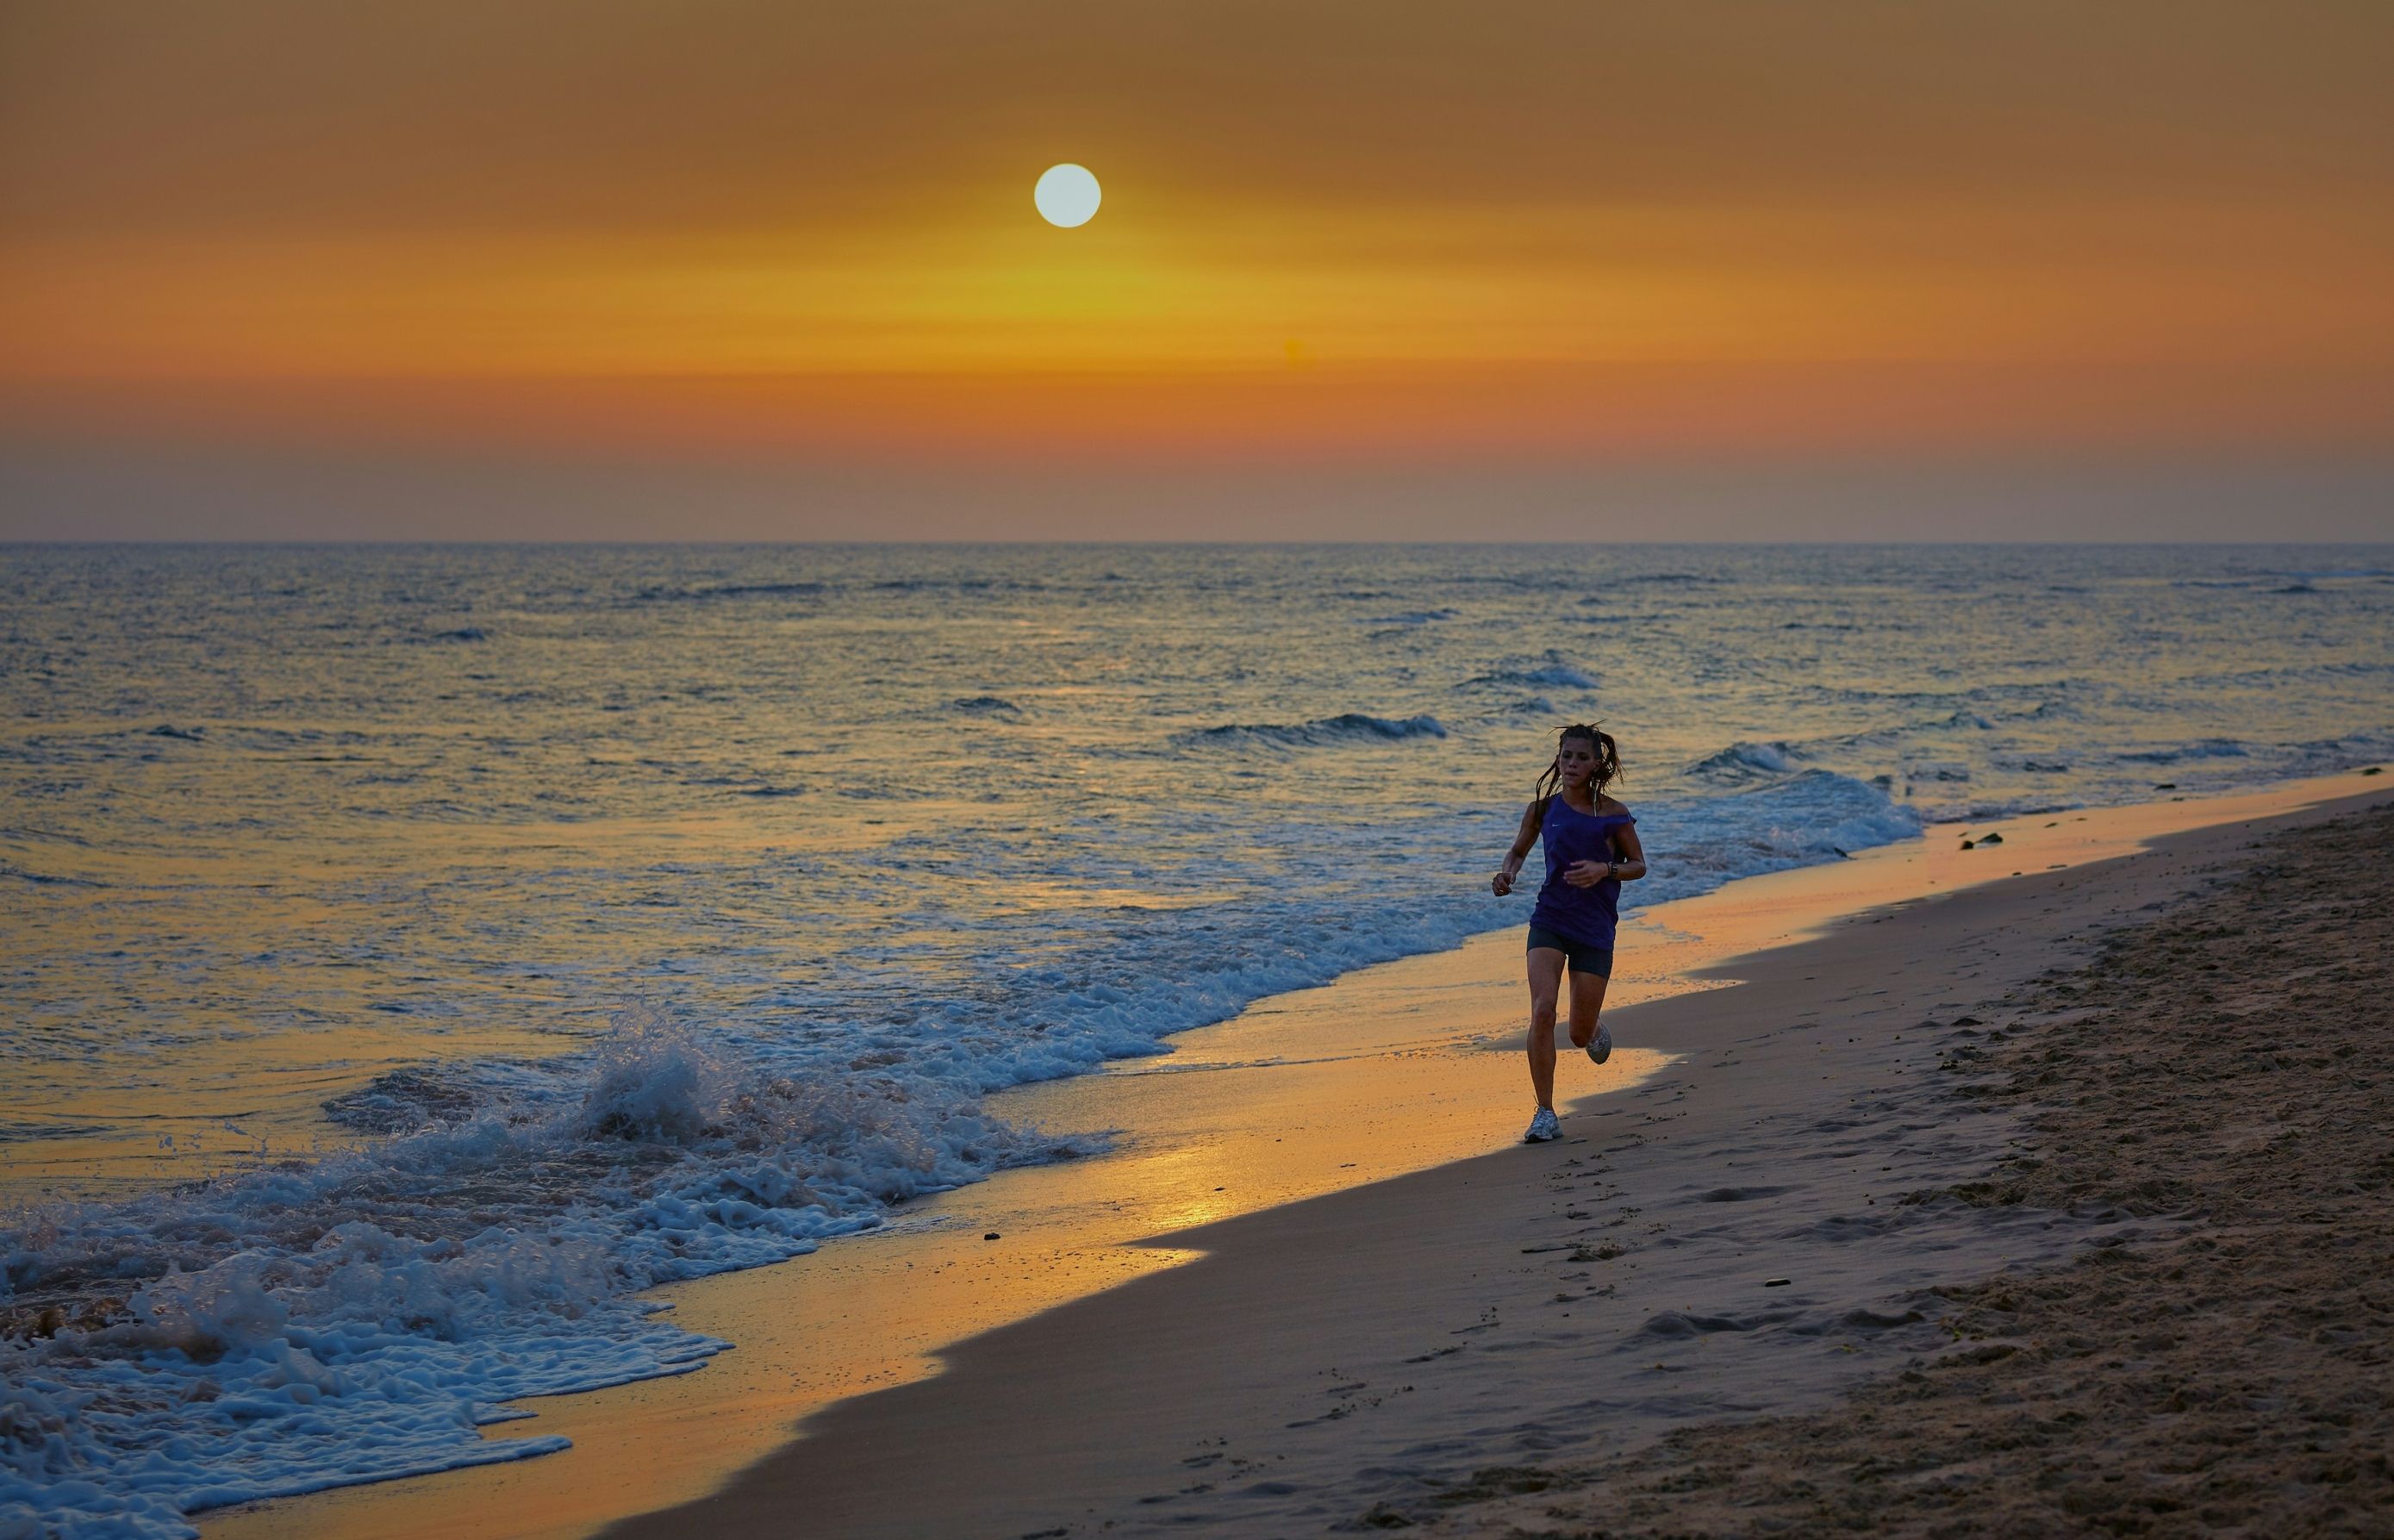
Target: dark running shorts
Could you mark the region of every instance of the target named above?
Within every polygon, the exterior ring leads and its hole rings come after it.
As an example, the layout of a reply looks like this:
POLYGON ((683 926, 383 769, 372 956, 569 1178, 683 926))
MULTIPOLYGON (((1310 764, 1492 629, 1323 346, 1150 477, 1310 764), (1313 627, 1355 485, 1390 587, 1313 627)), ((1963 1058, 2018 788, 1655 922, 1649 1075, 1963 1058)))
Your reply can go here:
POLYGON ((1600 948, 1570 939, 1534 924, 1528 928, 1528 950, 1551 949, 1563 952, 1573 974, 1585 973, 1609 979, 1612 969, 1613 951, 1609 948, 1600 948))

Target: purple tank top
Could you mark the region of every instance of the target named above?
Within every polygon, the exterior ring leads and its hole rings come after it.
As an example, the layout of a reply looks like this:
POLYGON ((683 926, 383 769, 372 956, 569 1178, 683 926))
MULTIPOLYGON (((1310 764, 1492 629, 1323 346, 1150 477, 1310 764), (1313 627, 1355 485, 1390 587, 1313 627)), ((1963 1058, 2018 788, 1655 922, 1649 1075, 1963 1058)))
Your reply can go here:
POLYGON ((1614 946, 1620 880, 1609 878, 1586 888, 1565 882, 1562 873, 1582 859, 1602 863, 1619 859, 1611 837, 1637 822, 1630 813, 1588 814, 1576 811, 1559 794, 1548 797, 1540 833, 1547 874, 1529 923, 1584 944, 1609 950, 1614 946))

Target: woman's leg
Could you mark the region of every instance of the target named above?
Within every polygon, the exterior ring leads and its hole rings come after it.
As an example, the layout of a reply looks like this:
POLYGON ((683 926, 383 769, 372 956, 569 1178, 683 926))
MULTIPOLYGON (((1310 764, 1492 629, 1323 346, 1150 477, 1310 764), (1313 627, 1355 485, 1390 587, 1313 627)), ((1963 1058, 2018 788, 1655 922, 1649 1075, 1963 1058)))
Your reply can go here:
POLYGON ((1532 999, 1532 1012, 1527 1042, 1527 1049, 1532 1078, 1539 1107, 1551 1110, 1556 1060, 1555 1031, 1559 995, 1565 965, 1565 954, 1559 950, 1541 947, 1528 951, 1528 977, 1532 999))
POLYGON ((1574 1046, 1585 1049, 1597 1034, 1609 978, 1573 968, 1571 975, 1570 1040, 1574 1046))

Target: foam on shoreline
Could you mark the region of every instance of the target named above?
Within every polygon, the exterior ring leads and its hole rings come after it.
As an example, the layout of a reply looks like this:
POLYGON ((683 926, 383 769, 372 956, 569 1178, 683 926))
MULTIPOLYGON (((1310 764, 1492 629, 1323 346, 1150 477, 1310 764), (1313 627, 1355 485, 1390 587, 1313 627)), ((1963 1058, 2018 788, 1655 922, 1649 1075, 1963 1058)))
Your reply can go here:
MULTIPOLYGON (((1289 895, 1253 912, 1154 923, 1138 967, 1030 969, 1046 994, 1012 986, 1010 1012, 968 989, 935 994, 875 1032, 691 1020, 644 1008, 623 1011, 596 1048, 550 1060, 401 1066, 325 1103, 360 1140, 328 1154, 296 1157, 263 1144, 227 1171, 119 1200, 46 1203, 13 1217, 1 1263, 16 1328, 0 1337, 13 1420, 45 1431, 6 1443, 0 1507, 69 1533, 89 1527, 182 1536, 185 1515, 218 1506, 557 1450, 546 1438, 498 1451, 479 1432, 520 1396, 561 1394, 687 1372, 725 1344, 659 1318, 632 1296, 664 1283, 785 1260, 881 1224, 896 1205, 1017 1167, 1093 1153, 1118 1114, 1103 1102, 1077 1104, 1057 1136, 987 1109, 988 1095, 1174 1051, 1171 1039, 1265 999, 1398 957, 1441 953, 1506 915, 1469 884, 1451 880, 1375 902, 1372 925, 1356 925, 1338 892, 1289 895), (324 1408, 372 1404, 376 1415, 331 1416, 324 1408)), ((1667 874, 1635 895, 1651 902, 1707 891, 1743 875, 1815 863, 1915 834, 1919 821, 1876 787, 1814 769, 1766 786, 1644 809, 1650 836, 1678 852, 1667 874)))
MULTIPOLYGON (((439 1478, 392 1494, 348 1494, 224 1517, 210 1533, 272 1533, 322 1522, 331 1502, 345 1531, 403 1533, 410 1524, 476 1521, 441 1509, 498 1480, 531 1507, 492 1533, 578 1533, 598 1520, 696 1492, 773 1444, 791 1417, 860 1389, 922 1374, 943 1342, 1034 1311, 1174 1259, 1120 1243, 1476 1152, 1514 1135, 1506 1119, 1523 1103, 1517 1058, 1480 1046, 1514 1025, 1519 939, 1509 933, 1348 975, 1334 988, 1264 1000, 1237 1020, 1183 1036, 1164 1076, 1127 1064, 1098 1076, 1010 1092, 991 1105, 1014 1122, 1092 1127, 1111 1111, 1122 1152, 1107 1159, 1012 1173, 1002 1182, 910 1206, 901 1230, 818 1255, 804 1267, 724 1278, 672 1291, 684 1324, 743 1345, 696 1379, 543 1403, 542 1427, 570 1429, 575 1453, 504 1472, 439 1478), (1239 1158, 1239 1142, 1274 1139, 1276 1127, 1357 1159, 1273 1183, 1256 1173, 1287 1162, 1286 1147, 1239 1158), (861 1329, 856 1300, 914 1297, 861 1329), (659 1431, 704 1425, 709 1432, 703 1454, 659 1431), (1391 1098, 1399 1108, 1438 1107, 1439 1117, 1371 1118, 1391 1098), (1001 1244, 975 1244, 958 1225, 999 1228, 1001 1244)), ((1623 955, 1640 960, 1616 1002, 1690 987, 1686 973, 1798 935, 1861 907, 2126 850, 2151 835, 2369 785, 2355 776, 2216 802, 2163 803, 2027 821, 1999 847, 1962 853, 1947 831, 1856 861, 1738 884, 1700 902, 1655 910, 1623 955)))

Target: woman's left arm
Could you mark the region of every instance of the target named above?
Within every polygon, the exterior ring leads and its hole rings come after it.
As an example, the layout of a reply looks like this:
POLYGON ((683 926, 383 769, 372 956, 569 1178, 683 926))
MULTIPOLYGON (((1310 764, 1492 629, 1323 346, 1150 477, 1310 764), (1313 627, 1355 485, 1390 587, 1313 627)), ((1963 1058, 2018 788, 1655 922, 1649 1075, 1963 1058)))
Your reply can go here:
POLYGON ((1624 881, 1641 878, 1648 874, 1648 865, 1634 823, 1625 823, 1611 836, 1617 858, 1612 863, 1612 875, 1624 881))

